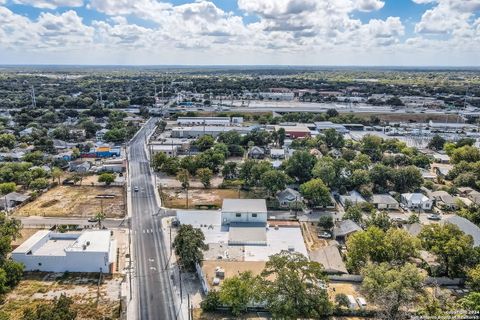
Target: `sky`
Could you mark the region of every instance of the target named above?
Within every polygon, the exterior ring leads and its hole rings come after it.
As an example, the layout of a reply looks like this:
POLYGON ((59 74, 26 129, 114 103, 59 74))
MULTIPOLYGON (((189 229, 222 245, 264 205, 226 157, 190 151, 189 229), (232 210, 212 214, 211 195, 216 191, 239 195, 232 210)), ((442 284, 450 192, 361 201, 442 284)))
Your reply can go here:
POLYGON ((0 0, 0 64, 66 64, 107 65, 317 65, 362 66, 480 66, 480 0, 169 0, 0 0))

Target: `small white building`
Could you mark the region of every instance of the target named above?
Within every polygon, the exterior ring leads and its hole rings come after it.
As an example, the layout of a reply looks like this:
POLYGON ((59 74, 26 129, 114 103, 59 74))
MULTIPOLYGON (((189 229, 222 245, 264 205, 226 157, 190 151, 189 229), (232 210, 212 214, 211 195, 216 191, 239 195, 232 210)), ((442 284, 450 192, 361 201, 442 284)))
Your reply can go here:
POLYGON ((116 242, 111 238, 110 231, 106 230, 87 230, 80 233, 58 233, 47 230, 42 230, 37 232, 12 252, 12 259, 25 265, 25 271, 62 272, 97 272, 110 273, 112 269, 112 265, 115 260, 116 248, 116 242))
POLYGON ((263 199, 224 199, 222 207, 222 225, 228 225, 232 223, 258 223, 267 224, 267 214, 266 201, 263 199))
POLYGON ((154 156, 155 154, 162 153, 166 154, 169 157, 173 157, 177 156, 179 150, 179 146, 177 145, 164 145, 154 144, 150 144, 150 150, 151 156, 154 156))
POLYGON ((433 203, 429 198, 421 193, 405 193, 401 195, 401 203, 408 207, 410 209, 416 209, 431 210, 433 203))

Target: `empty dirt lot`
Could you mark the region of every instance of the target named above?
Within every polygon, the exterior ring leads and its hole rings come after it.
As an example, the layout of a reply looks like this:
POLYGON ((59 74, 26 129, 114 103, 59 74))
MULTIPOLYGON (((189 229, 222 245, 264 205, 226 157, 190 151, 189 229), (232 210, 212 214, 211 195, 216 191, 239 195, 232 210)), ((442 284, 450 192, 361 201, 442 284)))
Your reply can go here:
POLYGON ((0 306, 0 312, 4 312, 8 317, 8 319, 17 320, 22 319, 23 312, 26 308, 30 308, 45 303, 50 303, 54 298, 58 298, 61 294, 65 294, 73 299, 75 303, 71 307, 78 312, 77 319, 81 320, 86 319, 119 319, 121 277, 108 275, 104 277, 99 289, 97 286, 98 280, 98 274, 84 274, 42 273, 27 273, 24 278, 14 290, 6 295, 5 299, 0 306))
MULTIPOLYGON (((189 198, 189 208, 192 209, 199 205, 210 205, 221 209, 223 199, 234 198, 245 198, 249 195, 243 191, 238 192, 238 189, 203 189, 190 189, 188 194, 189 198)), ((186 195, 185 191, 179 188, 171 189, 164 189, 162 191, 162 198, 166 207, 170 208, 185 209, 186 207, 186 195)))
POLYGON ((58 186, 43 194, 35 200, 18 209, 15 213, 16 216, 35 216, 58 217, 90 217, 103 210, 107 218, 120 218, 124 216, 125 212, 125 204, 124 189, 121 187, 107 187, 99 186, 95 187, 89 186, 58 186), (103 195, 114 196, 110 198, 97 198, 103 195))

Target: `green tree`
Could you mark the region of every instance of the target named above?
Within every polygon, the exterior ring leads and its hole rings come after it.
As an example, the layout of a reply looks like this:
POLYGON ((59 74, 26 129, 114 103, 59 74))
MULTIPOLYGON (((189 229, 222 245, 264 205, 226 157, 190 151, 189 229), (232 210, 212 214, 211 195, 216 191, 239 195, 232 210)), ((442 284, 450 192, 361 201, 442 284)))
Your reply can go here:
POLYGON ((179 261, 179 265, 184 269, 190 271, 195 271, 195 264, 200 262, 203 258, 203 251, 208 249, 208 245, 204 244, 205 237, 201 229, 192 227, 191 225, 181 225, 175 238, 173 244, 174 249, 175 247, 175 253, 178 257, 179 261))
POLYGON ((423 287, 423 282, 425 279, 425 275, 413 265, 408 263, 402 266, 397 267, 393 267, 387 263, 382 263, 378 265, 370 264, 361 271, 364 278, 361 289, 370 301, 375 301, 375 303, 380 309, 380 311, 386 319, 396 320, 397 319, 405 319, 408 306, 415 302, 424 292, 423 287))
POLYGON ((467 273, 467 283, 472 290, 480 292, 480 263, 474 267, 468 270, 467 273))
POLYGON ((455 225, 448 223, 444 224, 432 224, 424 226, 419 235, 423 248, 435 254, 445 271, 445 274, 452 278, 462 276, 465 274, 466 268, 472 264, 472 258, 474 257, 473 240, 470 235, 466 235, 455 225))
POLYGON ((224 305, 230 307, 234 316, 238 316, 247 311, 247 307, 258 299, 258 278, 253 276, 252 272, 249 271, 243 272, 236 276, 226 279, 221 286, 219 297, 220 297, 220 302, 224 305))
POLYGON ((413 166, 410 166, 397 169, 394 174, 394 180, 395 190, 402 193, 407 192, 414 191, 420 188, 423 183, 423 178, 421 173, 417 167, 413 166))
POLYGON ((16 184, 13 182, 3 182, 5 183, 0 183, 0 193, 1 195, 5 195, 9 193, 14 192, 16 189, 16 184))
POLYGON ((313 177, 321 179, 327 186, 331 188, 337 185, 338 179, 336 170, 334 164, 334 160, 329 157, 324 157, 317 162, 312 170, 313 177))
POLYGON ((305 199, 313 206, 328 206, 331 202, 330 191, 326 185, 325 185, 321 179, 313 179, 301 185, 300 186, 300 192, 305 199))
POLYGON ((220 295, 219 291, 215 290, 210 290, 200 304, 201 309, 206 312, 213 312, 217 310, 217 308, 221 306, 220 295))
POLYGON ((335 129, 331 128, 332 129, 328 129, 323 132, 324 137, 323 138, 326 144, 329 148, 336 148, 338 149, 343 147, 344 146, 344 142, 343 135, 337 132, 335 129))
POLYGON ((233 179, 237 177, 237 163, 235 162, 226 162, 222 170, 222 174, 225 179, 233 179))
POLYGON ((265 268, 261 274, 263 279, 261 291, 263 297, 262 301, 266 302, 267 308, 272 314, 274 318, 290 319, 305 318, 321 318, 332 314, 332 305, 329 300, 325 285, 327 279, 322 266, 319 262, 309 261, 303 254, 283 251, 281 253, 270 256, 269 260, 266 264, 265 268))
POLYGON ((335 302, 337 306, 337 307, 342 308, 348 308, 350 304, 349 300, 346 294, 342 293, 340 293, 335 295, 335 302))
POLYGON ((348 219, 353 221, 357 223, 362 223, 363 221, 363 212, 360 206, 356 205, 350 205, 352 206, 348 206, 347 211, 346 209, 345 213, 342 218, 343 220, 347 220, 348 219))
POLYGON ((115 180, 115 175, 111 173, 103 173, 99 175, 98 180, 99 183, 104 183, 108 186, 112 184, 115 180))
POLYGON ((318 226, 326 230, 331 230, 334 226, 334 221, 332 216, 328 215, 324 216, 320 216, 318 224, 318 226))
POLYGON ((203 135, 203 136, 197 139, 193 144, 201 151, 205 151, 213 147, 213 146, 215 142, 214 138, 210 135, 203 135))
POLYGON ((60 168, 56 167, 54 167, 51 172, 52 180, 58 180, 58 184, 60 184, 60 180, 63 174, 63 172, 60 168))
POLYGON ((444 145, 446 142, 446 140, 439 135, 437 134, 435 135, 434 135, 428 144, 428 148, 435 150, 443 150, 444 145))
POLYGON ((459 305, 466 310, 471 311, 475 311, 480 312, 480 292, 471 292, 466 296, 459 300, 459 305))
POLYGON ((49 183, 47 179, 43 178, 37 178, 30 183, 30 188, 37 191, 45 189, 49 186, 49 183))
POLYGON ((387 231, 392 225, 392 223, 388 214, 385 210, 380 212, 375 212, 371 213, 369 217, 366 221, 366 225, 369 226, 374 226, 379 228, 383 230, 383 231, 387 231))
POLYGON ((270 196, 274 195, 279 191, 284 190, 286 186, 290 181, 290 179, 284 172, 276 170, 270 170, 266 172, 261 176, 261 184, 267 191, 270 196))
POLYGON ((311 173, 314 166, 316 162, 316 158, 307 151, 296 151, 286 162, 285 168, 285 172, 291 177, 297 180, 298 182, 303 183, 311 179, 312 175, 311 173))
POLYGON ((12 149, 14 148, 16 143, 16 139, 14 135, 12 134, 4 133, 6 134, 0 134, 0 148, 5 148, 12 149))
POLYGON ((196 174, 205 188, 209 188, 211 184, 211 180, 213 176, 213 171, 208 168, 201 168, 197 170, 196 174))
POLYGON ((286 133, 284 128, 280 128, 278 131, 277 138, 278 136, 278 145, 281 147, 283 147, 286 136, 286 133))
POLYGON ((451 162, 455 164, 456 163, 458 163, 462 161, 471 162, 476 162, 480 161, 480 152, 478 148, 471 146, 467 145, 462 147, 461 147, 454 150, 451 155, 451 162))

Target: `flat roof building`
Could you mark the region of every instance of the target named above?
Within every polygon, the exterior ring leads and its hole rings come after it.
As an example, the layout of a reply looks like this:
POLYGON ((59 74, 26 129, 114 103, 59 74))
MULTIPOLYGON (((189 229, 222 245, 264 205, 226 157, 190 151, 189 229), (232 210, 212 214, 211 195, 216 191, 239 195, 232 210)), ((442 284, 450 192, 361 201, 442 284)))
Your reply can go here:
POLYGON ((110 235, 110 231, 106 230, 87 230, 80 233, 58 233, 48 230, 42 230, 37 232, 12 252, 12 259, 25 265, 25 271, 64 272, 97 272, 110 273, 112 269, 112 265, 115 260, 116 248, 115 242, 110 235))

